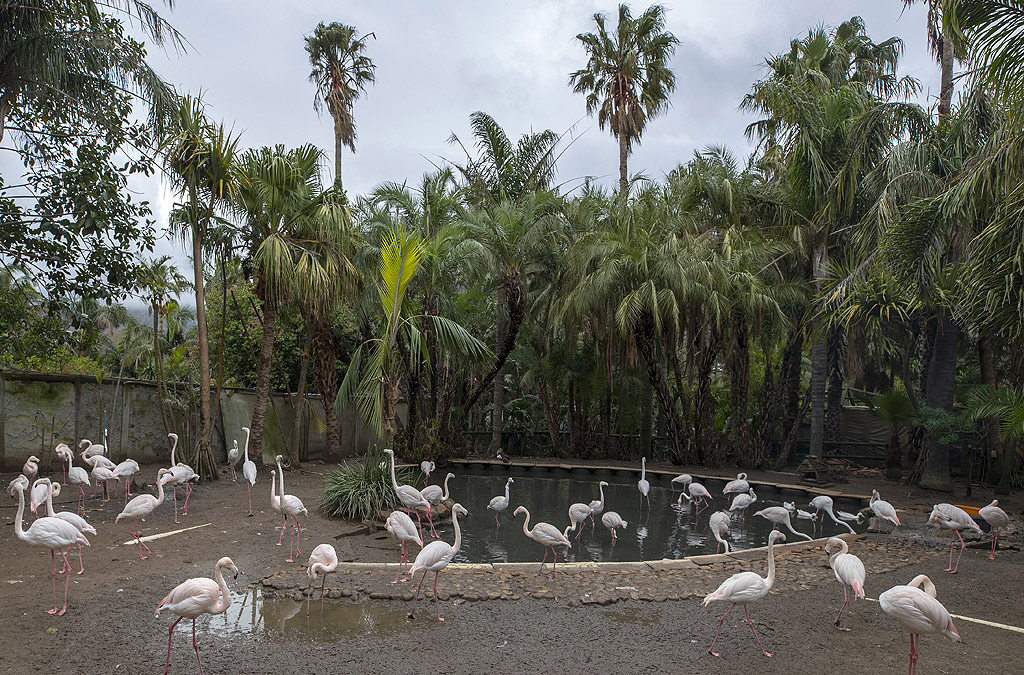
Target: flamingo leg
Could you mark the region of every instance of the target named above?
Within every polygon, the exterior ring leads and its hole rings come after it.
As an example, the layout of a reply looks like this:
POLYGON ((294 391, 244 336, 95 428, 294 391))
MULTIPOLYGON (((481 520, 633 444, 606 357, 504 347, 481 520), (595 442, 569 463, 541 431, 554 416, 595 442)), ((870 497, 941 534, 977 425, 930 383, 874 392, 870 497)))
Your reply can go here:
POLYGON ((195 619, 193 619, 193 645, 197 656, 197 660, 199 664, 200 671, 200 675, 204 675, 200 657, 199 654, 199 649, 195 633, 195 619))
POLYGON ((401 575, 402 570, 404 566, 405 556, 405 542, 403 539, 400 543, 400 558, 398 572, 397 570, 395 580, 390 583, 394 584, 399 583, 399 578, 401 575))
POLYGON ((180 522, 178 519, 177 503, 176 498, 177 485, 172 486, 172 492, 174 505, 175 521, 176 524, 180 522))
POLYGON ((439 601, 437 591, 437 582, 440 570, 435 571, 434 592, 436 612, 436 617, 438 621, 443 622, 444 618, 440 617, 439 612, 439 601))
POLYGON ((494 514, 496 524, 496 528, 501 526, 498 520, 497 512, 495 512, 495 516, 494 514))
MULTIPOLYGON (((417 509, 415 513, 417 521, 419 532, 421 539, 423 539, 421 517, 417 509)), ((410 508, 408 509, 410 517, 413 513, 413 509, 410 508)))
POLYGON ((141 519, 137 519, 135 523, 135 530, 134 534, 136 538, 139 545, 139 550, 140 560, 144 560, 149 556, 142 556, 142 549, 145 548, 148 554, 152 552, 145 544, 141 542, 141 519))
POLYGON ((85 513, 85 497, 84 488, 79 484, 80 491, 79 506, 79 514, 84 517, 85 513))
POLYGON ((438 539, 438 536, 432 522, 432 509, 429 507, 427 512, 429 527, 430 525, 431 536, 438 539))
POLYGON ((232 482, 237 482, 237 475, 235 469, 233 465, 231 465, 231 470, 233 478, 232 477, 232 482))
POLYGON ((766 657, 771 657, 772 655, 764 650, 763 646, 755 629, 752 623, 749 618, 748 610, 746 606, 744 606, 744 610, 746 621, 750 627, 753 633, 758 645, 761 650, 762 654, 766 657))
POLYGON ((247 482, 248 494, 248 501, 249 507, 248 516, 252 516, 254 515, 252 511, 251 500, 251 489, 252 485, 247 482))
MULTIPOLYGON (((286 562, 295 562, 292 554, 292 549, 294 542, 295 533, 294 518, 293 520, 293 525, 291 529, 290 535, 289 556, 286 560, 286 562)), ((283 526, 282 528, 282 539, 283 537, 283 526)))
POLYGON ((731 611, 735 608, 735 603, 729 607, 729 608, 724 615, 720 618, 719 626, 714 639, 711 646, 708 651, 712 656, 718 657, 721 655, 713 650, 716 643, 723 625, 724 621, 731 611))
POLYGON ((543 572, 546 561, 546 560, 548 553, 548 549, 546 546, 544 556, 539 571, 538 570, 537 575, 541 575, 543 572))
POLYGON ((421 577, 421 580, 417 588, 417 591, 414 597, 414 603, 413 608, 408 617, 411 619, 415 619, 415 609, 422 586, 427 571, 425 569, 421 577))
POLYGON ((80 574, 84 573, 84 564, 82 558, 81 545, 82 544, 78 543, 78 552, 80 564, 80 571, 76 574, 80 574))
POLYGON ((916 671, 916 663, 918 655, 918 650, 914 634, 910 634, 910 642, 911 640, 910 649, 909 675, 914 675, 916 671))
MULTIPOLYGON (((956 565, 950 570, 953 574, 957 573, 958 568, 959 564, 961 558, 965 547, 965 543, 959 530, 954 530, 956 537, 960 540, 961 546, 960 552, 957 558, 956 565)), ((951 553, 950 560, 952 560, 952 544, 951 547, 951 553)), ((954 544, 955 546, 955 539, 954 544)))
POLYGON ((324 593, 326 578, 326 573, 325 573, 322 580, 321 595, 321 617, 323 616, 324 606, 324 593))
POLYGON ((282 519, 281 533, 278 541, 276 545, 278 546, 282 546, 283 540, 283 533, 286 526, 287 520, 287 516, 283 514, 282 519))
POLYGON ((295 555, 297 556, 301 554, 300 548, 301 542, 301 523, 297 519, 293 518, 293 522, 295 527, 297 531, 296 536, 296 550, 295 555))
POLYGON ((169 663, 171 647, 172 638, 174 629, 183 617, 178 617, 171 625, 169 629, 169 636, 167 656, 165 667, 164 675, 167 675, 169 668, 169 663))
POLYGON ((843 615, 843 610, 846 609, 846 618, 848 618, 848 610, 850 601, 846 586, 843 586, 844 594, 844 604, 842 605, 836 618, 834 624, 836 628, 842 631, 849 631, 846 627, 846 619, 844 619, 842 627, 840 629, 839 623, 840 619, 843 615))
POLYGON ((182 515, 187 517, 188 513, 188 500, 191 494, 192 490, 190 483, 186 482, 185 486, 186 490, 186 496, 183 510, 182 515))
POLYGON ((555 577, 555 573, 557 562, 557 552, 553 546, 551 547, 554 558, 552 568, 551 578, 554 579, 555 577))
POLYGON ((309 608, 312 592, 311 594, 311 589, 313 581, 312 578, 307 586, 306 594, 307 598, 307 609, 306 616, 309 617, 309 608))
POLYGON ((57 612, 56 604, 55 585, 56 568, 55 561, 55 552, 51 549, 52 572, 51 573, 51 583, 53 594, 53 599, 54 605, 53 609, 46 611, 51 615, 57 612))
POLYGON ((990 561, 995 559, 995 552, 997 548, 998 534, 998 529, 993 527, 992 549, 989 557, 990 561))

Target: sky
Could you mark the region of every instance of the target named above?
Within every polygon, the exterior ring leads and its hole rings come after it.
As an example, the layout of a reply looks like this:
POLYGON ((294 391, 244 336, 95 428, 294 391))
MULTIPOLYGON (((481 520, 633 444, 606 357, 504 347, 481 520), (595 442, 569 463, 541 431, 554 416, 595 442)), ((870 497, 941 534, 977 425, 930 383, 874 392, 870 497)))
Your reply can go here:
MULTIPOLYGON (((576 137, 559 159, 557 181, 572 186, 589 176, 611 187, 618 177, 617 141, 586 114, 584 96, 571 93, 567 76, 586 64, 586 54, 574 36, 594 30, 593 13, 606 12, 614 26, 617 4, 584 0, 525 0, 512 2, 400 0, 326 1, 205 0, 201 2, 178 1, 172 11, 159 2, 154 5, 187 39, 191 47, 185 55, 150 48, 150 62, 161 75, 183 92, 202 93, 210 116, 241 132, 241 147, 312 143, 326 150, 325 183, 333 179, 333 129, 329 115, 318 116, 313 107, 314 89, 303 39, 320 21, 350 24, 361 33, 372 33, 366 52, 376 65, 376 81, 354 107, 358 136, 356 153, 344 152, 342 178, 350 196, 364 194, 385 181, 411 183, 446 159, 462 160, 462 149, 447 142, 453 133, 470 144, 469 115, 477 110, 491 114, 513 140, 525 133, 550 129, 576 137)), ((668 112, 652 121, 629 160, 629 171, 658 179, 708 144, 726 145, 742 160, 752 151, 743 130, 755 118, 738 110, 739 102, 763 72, 764 57, 788 50, 789 41, 817 25, 835 26, 855 13, 863 17, 870 35, 877 41, 896 35, 906 42, 902 71, 921 80, 923 103, 933 104, 938 92, 938 68, 926 48, 924 3, 905 9, 901 0, 786 0, 716 0, 712 2, 666 2, 668 28, 681 42, 671 63, 678 81, 668 112)), ((162 230, 175 197, 158 176, 131 186, 152 202, 162 230)), ((192 271, 180 242, 161 241, 156 253, 172 255, 189 279, 192 271)), ((648 4, 633 3, 634 16, 642 12, 648 4)))

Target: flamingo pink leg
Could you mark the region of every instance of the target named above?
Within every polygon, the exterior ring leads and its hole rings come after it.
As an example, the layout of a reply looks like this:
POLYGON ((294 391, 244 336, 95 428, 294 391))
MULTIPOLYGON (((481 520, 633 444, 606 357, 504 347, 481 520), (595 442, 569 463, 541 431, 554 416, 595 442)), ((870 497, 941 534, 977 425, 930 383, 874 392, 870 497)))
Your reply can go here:
POLYGON ((177 485, 173 485, 172 492, 174 504, 175 522, 176 524, 180 522, 178 519, 178 513, 177 508, 176 495, 177 485))
POLYGON ((84 573, 84 564, 82 559, 81 544, 82 543, 78 543, 78 552, 80 564, 80 571, 76 574, 80 574, 84 573))
POLYGON ((735 604, 732 604, 726 612, 721 618, 719 623, 719 627, 714 638, 711 646, 708 651, 712 656, 718 657, 721 655, 713 650, 716 643, 723 625, 724 621, 731 611, 735 608, 735 604))
POLYGON ((185 483, 186 490, 186 496, 182 514, 184 516, 188 516, 188 500, 191 494, 192 490, 190 483, 185 483))
POLYGON ((283 533, 286 526, 287 520, 287 516, 283 515, 281 530, 281 534, 279 540, 276 545, 278 546, 282 546, 283 540, 283 533))
POLYGON ((548 553, 548 548, 550 547, 546 547, 545 550, 544 557, 541 564, 539 571, 538 569, 537 575, 541 575, 543 573, 546 560, 548 553))
POLYGON ((169 629, 169 638, 168 645, 167 658, 165 666, 164 675, 167 675, 169 668, 169 661, 170 657, 171 645, 173 634, 174 629, 183 617, 180 617, 172 623, 169 629))
POLYGON ((324 574, 322 579, 321 596, 321 617, 323 616, 324 606, 324 593, 326 578, 326 574, 324 574))
POLYGON ((744 609, 746 620, 752 631, 759 647, 762 653, 766 657, 772 657, 772 654, 765 651, 757 633, 752 623, 749 618, 748 610, 746 606, 744 606, 744 609))
POLYGON ((301 523, 297 519, 293 518, 293 523, 296 530, 297 530, 295 546, 295 555, 297 556, 301 554, 300 548, 301 542, 301 523))
POLYGON ((413 608, 408 617, 411 619, 415 619, 415 609, 422 586, 427 571, 424 569, 419 585, 418 585, 416 594, 414 598, 414 603, 413 608))
POLYGON ((430 526, 431 536, 438 539, 438 536, 432 522, 432 509, 428 509, 427 513, 429 526, 430 526))
POLYGON ((555 577, 555 571, 557 563, 557 552, 553 546, 551 548, 554 557, 552 569, 551 578, 554 579, 555 577))
POLYGON ((85 501, 86 497, 85 495, 84 488, 79 484, 80 491, 79 506, 79 514, 84 517, 85 513, 85 501))
POLYGON ((436 612, 436 616, 437 620, 443 622, 444 618, 440 617, 439 612, 439 603, 437 591, 437 582, 439 573, 438 569, 435 573, 434 592, 436 612))
POLYGON ((995 559, 995 552, 997 549, 998 533, 997 529, 993 528, 993 532, 992 547, 991 552, 989 557, 990 561, 995 559))
POLYGON ((850 631, 846 626, 846 619, 848 616, 850 600, 848 594, 845 584, 843 588, 844 592, 844 603, 839 612, 835 620, 834 625, 841 631, 850 631), (846 618, 844 618, 842 627, 840 629, 839 625, 840 617, 842 617, 844 608, 846 611, 846 618))
POLYGON ((965 545, 965 543, 958 529, 953 531, 956 536, 951 543, 949 566, 946 571, 954 574, 957 573, 958 567, 965 545), (952 560, 953 550, 956 542, 956 538, 959 538, 961 545, 960 553, 957 558, 956 565, 953 565, 952 560))
POLYGON ((62 574, 66 572, 66 581, 64 599, 64 603, 62 609, 58 612, 56 607, 55 584, 56 569, 55 566, 55 553, 51 549, 51 556, 54 562, 52 575, 51 579, 52 583, 54 603, 54 608, 48 611, 49 614, 56 614, 61 617, 66 611, 67 607, 67 596, 71 567, 65 551, 61 550, 62 555, 64 562, 64 566, 62 569, 62 574))
POLYGON ((915 634, 911 634, 910 637, 911 642, 910 651, 910 656, 909 675, 915 675, 916 671, 916 664, 918 656, 918 651, 917 642, 915 634))
POLYGON ((233 479, 232 477, 232 482, 237 482, 237 475, 234 467, 233 465, 229 468, 231 468, 233 479))
POLYGON ((135 530, 133 533, 130 527, 130 534, 132 534, 136 537, 139 547, 139 552, 140 560, 145 560, 148 556, 142 555, 142 549, 145 548, 148 554, 152 552, 141 540, 141 519, 137 519, 134 524, 135 530))
POLYGON ((197 660, 199 664, 200 671, 200 675, 204 675, 200 657, 199 654, 199 649, 195 633, 195 619, 193 619, 193 645, 197 656, 197 660))
POLYGON ((248 501, 249 507, 248 516, 252 516, 254 515, 252 511, 251 500, 251 489, 252 485, 247 482, 248 494, 248 501))

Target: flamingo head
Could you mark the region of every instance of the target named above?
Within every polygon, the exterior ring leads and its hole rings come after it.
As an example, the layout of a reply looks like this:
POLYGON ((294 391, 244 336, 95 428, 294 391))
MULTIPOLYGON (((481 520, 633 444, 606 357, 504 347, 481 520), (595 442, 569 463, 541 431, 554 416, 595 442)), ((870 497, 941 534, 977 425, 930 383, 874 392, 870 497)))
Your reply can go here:
POLYGON ((91 441, 87 439, 83 439, 79 442, 78 446, 79 448, 83 448, 84 447, 88 444, 88 445, 92 445, 91 441))
POLYGON ((282 463, 284 459, 283 456, 284 455, 276 455, 275 458, 275 462, 280 463, 282 463))
POLYGON ((756 516, 760 516, 765 517, 764 510, 760 510, 762 511, 758 511, 753 514, 756 518, 756 516))
POLYGON ((514 482, 515 482, 513 478, 509 477, 507 480, 507 484, 514 484, 514 482))
POLYGON ((527 509, 523 506, 518 506, 513 513, 514 517, 519 515, 521 513, 527 513, 527 509))
POLYGON ((599 486, 609 486, 609 483, 605 481, 600 481, 599 484, 599 486))
POLYGON ((178 441, 178 436, 176 433, 172 432, 167 434, 167 436, 174 441, 178 441))
POLYGON ((394 455, 394 451, 392 450, 393 449, 387 448, 383 450, 383 453, 389 455, 393 456, 394 455))
POLYGON ((61 484, 53 481, 50 485, 50 491, 52 496, 55 497, 59 496, 61 492, 61 484))
POLYGON ((830 537, 823 549, 826 554, 831 554, 833 550, 842 550, 843 541, 836 537, 830 537))
POLYGON ((16 490, 23 492, 29 486, 29 480, 23 473, 10 482, 8 489, 10 495, 14 498, 16 490))
POLYGON ((223 557, 218 561, 217 566, 220 567, 224 567, 232 571, 234 577, 236 580, 239 573, 238 568, 229 557, 223 557))
POLYGON ((462 505, 457 503, 457 504, 453 505, 452 510, 453 515, 456 514, 463 517, 468 517, 468 512, 462 505))
POLYGON ((786 542, 786 535, 778 530, 773 530, 770 535, 768 540, 769 544, 773 544, 777 541, 786 542))

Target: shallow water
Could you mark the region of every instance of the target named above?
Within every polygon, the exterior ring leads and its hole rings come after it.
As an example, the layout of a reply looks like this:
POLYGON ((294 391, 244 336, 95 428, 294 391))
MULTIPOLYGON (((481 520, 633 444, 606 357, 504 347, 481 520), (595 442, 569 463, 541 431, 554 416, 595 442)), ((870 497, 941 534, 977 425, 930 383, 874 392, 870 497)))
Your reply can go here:
MULTIPOLYGON (((727 508, 732 501, 721 494, 726 481, 709 481, 705 486, 714 497, 713 505, 696 514, 693 506, 677 506, 678 490, 673 490, 669 479, 647 474, 651 484, 649 508, 645 500, 641 508, 636 476, 623 472, 622 476, 609 472, 527 471, 514 469, 503 472, 488 469, 459 473, 449 481, 450 497, 468 509, 469 517, 460 519, 463 541, 455 561, 476 563, 540 561, 546 549, 523 534, 524 515, 513 518, 514 509, 521 504, 530 511, 530 527, 543 520, 562 530, 569 524, 568 509, 571 504, 599 499, 598 484, 602 479, 610 484, 605 490, 605 511, 616 511, 629 525, 619 531, 615 544, 598 516, 593 529, 588 519, 578 543, 573 532, 569 533, 573 548, 557 547, 559 561, 620 562, 679 558, 715 552, 717 542, 708 530, 708 517, 715 511, 727 508), (494 513, 486 508, 492 497, 504 494, 505 480, 513 476, 508 510, 498 515, 499 525, 495 525, 494 513)), ((753 512, 791 500, 806 511, 811 496, 799 491, 754 486, 758 499, 746 512, 733 519, 728 539, 734 551, 765 545, 773 524, 753 512)), ((453 544, 455 534, 450 521, 436 528, 440 538, 453 544)), ((791 517, 795 530, 811 535, 812 521, 791 517)), ((838 510, 857 512, 860 503, 836 501, 838 510)), ((826 518, 825 535, 848 532, 826 518)), ((440 470, 431 476, 433 482, 444 481, 440 470)), ((867 526, 851 523, 855 530, 862 530, 867 526)), ((789 542, 801 539, 787 532, 789 542)), ((424 534, 430 533, 424 520, 424 534)))

